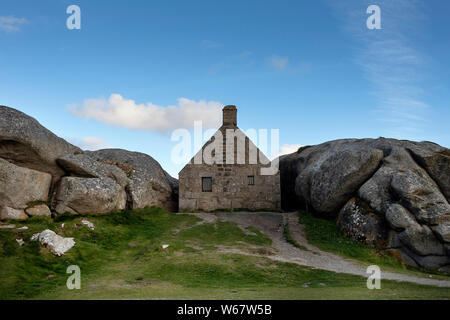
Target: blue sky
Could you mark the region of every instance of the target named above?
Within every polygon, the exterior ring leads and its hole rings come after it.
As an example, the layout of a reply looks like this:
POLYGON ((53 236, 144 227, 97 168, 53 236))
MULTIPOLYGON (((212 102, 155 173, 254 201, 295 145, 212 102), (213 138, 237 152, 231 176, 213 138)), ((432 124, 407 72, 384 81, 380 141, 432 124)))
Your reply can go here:
POLYGON ((235 104, 238 108, 238 124, 243 129, 280 129, 280 145, 290 151, 292 146, 315 144, 338 138, 390 137, 420 141, 427 140, 449 147, 450 91, 450 39, 448 35, 450 2, 438 0, 340 1, 144 1, 16 1, 1 1, 0 10, 0 104, 16 108, 34 117, 54 133, 85 148, 114 147, 148 153, 175 177, 182 166, 171 161, 171 150, 178 143, 170 140, 172 130, 181 127, 191 128, 193 119, 203 120, 206 126, 216 127, 222 105, 235 104), (81 7, 81 30, 69 30, 66 26, 66 8, 73 3, 81 7), (366 28, 367 6, 375 4, 381 8, 381 30, 370 30, 366 28))

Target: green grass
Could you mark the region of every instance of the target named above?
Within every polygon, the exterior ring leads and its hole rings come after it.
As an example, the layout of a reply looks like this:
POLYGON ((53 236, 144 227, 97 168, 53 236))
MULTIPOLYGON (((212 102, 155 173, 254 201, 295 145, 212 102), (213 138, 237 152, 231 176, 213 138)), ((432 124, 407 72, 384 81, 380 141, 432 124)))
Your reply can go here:
POLYGON ((192 224, 199 220, 195 217, 183 215, 174 215, 157 208, 149 208, 132 211, 123 211, 101 216, 62 216, 54 221, 50 218, 36 217, 31 218, 24 222, 15 223, 18 227, 23 226, 29 226, 27 231, 9 230, 0 230, 0 277, 2 285, 0 287, 0 298, 30 298, 42 291, 48 291, 64 285, 66 277, 65 273, 68 265, 77 264, 85 274, 95 273, 107 263, 114 263, 138 255, 142 247, 131 248, 128 244, 131 240, 140 243, 144 240, 146 244, 159 248, 161 239, 168 238, 168 233, 174 225, 192 224), (50 229, 65 237, 73 237, 77 244, 62 257, 55 257, 38 243, 29 241, 32 234, 45 229, 50 229), (96 230, 92 231, 79 223, 84 217, 95 224, 96 230), (23 238, 27 244, 20 248, 15 240, 18 236, 23 238), (48 275, 61 275, 50 281, 45 279, 48 275), (60 227, 63 222, 65 227, 60 227))
POLYGON ((434 278, 441 279, 450 280, 448 274, 436 271, 427 271, 410 267, 403 264, 394 257, 384 250, 366 247, 362 243, 356 242, 344 236, 339 230, 334 221, 327 220, 315 217, 311 213, 304 211, 299 211, 299 222, 304 225, 304 229, 308 242, 313 245, 324 251, 336 253, 344 257, 354 259, 366 264, 374 264, 380 266, 386 270, 397 271, 423 277, 429 277, 432 273, 434 278))
POLYGON ((158 299, 162 298, 207 299, 334 299, 442 299, 450 297, 450 289, 387 281, 382 282, 383 290, 367 290, 366 279, 362 277, 319 270, 290 263, 277 262, 264 257, 222 253, 217 249, 223 246, 242 249, 255 247, 270 248, 271 240, 255 228, 249 227, 247 232, 230 222, 195 225, 199 219, 191 215, 170 213, 158 208, 146 208, 141 210, 115 212, 107 215, 60 216, 54 220, 50 218, 34 217, 26 221, 16 223, 17 227, 28 226, 28 230, 0 230, 0 299, 158 299), (29 241, 30 236, 47 228, 65 237, 74 237, 77 244, 62 257, 55 257, 38 243, 29 241), (68 290, 65 285, 67 279, 66 268, 73 263, 81 268, 81 290, 68 290), (83 218, 95 223, 96 229, 92 231, 79 223, 83 218), (19 236, 27 243, 21 248, 15 240, 19 236), (168 249, 161 249, 163 244, 169 244, 168 249), (49 275, 54 275, 47 281, 49 275))
POLYGON ((205 254, 198 254, 194 260, 185 256, 163 255, 154 255, 130 264, 115 264, 103 269, 103 272, 83 279, 81 291, 71 291, 64 289, 36 296, 36 298, 81 299, 103 298, 112 299, 134 298, 209 299, 356 299, 443 299, 450 297, 450 289, 437 288, 389 281, 382 281, 382 290, 367 290, 366 279, 356 276, 336 273, 296 265, 290 263, 274 262, 268 259, 234 254, 218 254, 210 251, 205 254))
POLYGON ((235 223, 218 221, 214 224, 204 224, 184 230, 179 233, 179 240, 194 240, 209 244, 230 245, 236 245, 242 242, 257 245, 271 245, 271 240, 254 227, 248 227, 248 230, 255 234, 253 235, 244 233, 242 230, 237 227, 235 223))

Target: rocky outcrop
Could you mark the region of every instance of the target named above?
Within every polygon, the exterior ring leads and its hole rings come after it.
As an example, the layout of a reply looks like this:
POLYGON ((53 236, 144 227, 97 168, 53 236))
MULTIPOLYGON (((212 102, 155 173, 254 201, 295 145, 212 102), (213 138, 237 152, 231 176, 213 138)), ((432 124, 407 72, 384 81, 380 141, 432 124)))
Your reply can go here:
MULTIPOLYGON (((443 242, 450 243, 450 221, 445 221, 436 226, 432 227, 432 229, 437 237, 443 242)), ((450 249, 450 245, 446 243, 446 247, 450 249)))
POLYGON ((75 214, 82 213, 104 213, 120 209, 142 208, 146 206, 160 206, 169 210, 177 210, 178 196, 178 180, 170 177, 152 157, 141 153, 115 149, 85 152, 61 139, 39 124, 36 120, 17 110, 8 107, 0 106, 0 219, 25 219, 30 216, 49 216, 53 212, 57 214, 67 212, 75 214))
POLYGON ((429 144, 427 149, 410 146, 407 149, 410 154, 415 161, 422 167, 423 167, 433 180, 437 183, 448 202, 450 202, 450 150, 438 146, 433 144, 429 144))
POLYGON ((47 202, 52 178, 50 174, 30 169, 20 167, 0 158, 0 208, 2 208, 2 219, 26 219, 26 215, 23 210, 30 206, 30 204, 37 202, 47 202))
POLYGON ((425 170, 418 165, 404 148, 397 147, 393 147, 389 155, 383 159, 383 163, 379 170, 358 191, 360 197, 366 201, 376 210, 381 212, 385 212, 390 204, 398 199, 400 203, 413 212, 419 220, 431 222, 442 216, 450 214, 450 208, 447 201, 440 191, 435 181, 429 176, 425 170))
POLYGON ((85 152, 90 156, 98 161, 116 166, 123 169, 127 174, 130 180, 128 187, 128 191, 131 196, 131 209, 142 208, 149 206, 159 206, 171 211, 176 210, 177 204, 173 196, 173 188, 176 187, 174 182, 169 180, 165 172, 161 167, 158 162, 148 155, 142 153, 129 151, 120 149, 106 149, 90 152, 85 152))
POLYGON ((60 138, 45 128, 37 121, 33 118, 15 109, 3 106, 0 106, 0 157, 18 166, 33 169, 38 171, 50 173, 53 177, 55 181, 65 173, 56 163, 56 159, 65 154, 72 154, 77 152, 81 152, 81 150, 60 138))
POLYGON ((314 161, 304 168, 296 179, 296 193, 301 195, 311 206, 313 210, 326 214, 332 214, 339 210, 367 179, 374 173, 383 157, 383 151, 371 148, 359 148, 355 145, 349 144, 344 147, 334 148, 328 146, 324 148, 322 152, 315 154, 314 161))
POLYGON ((92 178, 111 178, 122 187, 124 187, 128 185, 130 181, 125 172, 117 166, 95 160, 93 157, 83 153, 84 154, 68 154, 57 159, 57 163, 68 173, 73 176, 92 178))
POLYGON ((55 211, 58 213, 68 212, 76 214, 79 213, 104 213, 116 210, 125 209, 127 204, 127 195, 126 191, 130 181, 125 172, 117 166, 99 161, 86 154, 77 154, 75 155, 66 155, 57 159, 57 163, 71 176, 62 178, 55 195, 55 211))
POLYGON ((287 197, 282 195, 282 199, 292 199, 296 201, 283 202, 284 208, 288 206, 305 208, 323 216, 336 219, 339 227, 343 233, 354 239, 372 246, 387 248, 406 263, 426 268, 447 270, 450 266, 449 245, 450 206, 448 200, 450 181, 450 150, 433 143, 380 138, 378 139, 349 139, 332 141, 319 145, 310 147, 280 158, 281 181, 290 186, 287 197))
POLYGON ((89 178, 67 177, 62 177, 56 196, 56 205, 55 210, 58 214, 67 212, 75 214, 88 213, 107 213, 116 210, 125 209, 126 205, 126 195, 124 189, 111 178, 89 178))

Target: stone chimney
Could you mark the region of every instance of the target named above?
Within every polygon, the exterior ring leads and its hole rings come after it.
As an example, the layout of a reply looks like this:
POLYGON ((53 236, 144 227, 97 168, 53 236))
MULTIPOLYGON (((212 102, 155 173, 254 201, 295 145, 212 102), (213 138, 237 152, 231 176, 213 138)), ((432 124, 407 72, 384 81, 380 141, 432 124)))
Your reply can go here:
POLYGON ((226 127, 237 127, 237 110, 236 106, 232 105, 228 105, 223 108, 223 126, 226 127))

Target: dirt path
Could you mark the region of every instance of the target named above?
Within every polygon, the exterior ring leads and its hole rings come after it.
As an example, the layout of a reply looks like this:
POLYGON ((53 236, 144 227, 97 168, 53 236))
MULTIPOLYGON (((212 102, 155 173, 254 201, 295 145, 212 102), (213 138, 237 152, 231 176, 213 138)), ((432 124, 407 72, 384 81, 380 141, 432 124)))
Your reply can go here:
MULTIPOLYGON (((296 212, 288 213, 274 213, 266 212, 252 213, 241 212, 237 213, 190 213, 204 220, 196 224, 208 223, 212 223, 218 220, 234 222, 244 231, 248 233, 247 226, 253 226, 272 239, 272 246, 276 249, 277 253, 265 257, 278 261, 289 262, 335 272, 351 274, 367 277, 366 269, 369 264, 364 265, 363 263, 353 260, 344 258, 336 254, 325 252, 309 244, 306 238, 303 230, 303 226, 299 224, 296 212), (291 235, 297 243, 307 248, 307 250, 302 250, 292 245, 285 240, 284 235, 284 225, 288 222, 291 235)), ((441 287, 450 287, 450 281, 425 278, 396 273, 382 271, 382 279, 410 282, 441 287)), ((225 248, 221 251, 251 255, 258 255, 236 249, 227 249, 225 248)))

